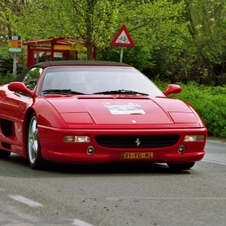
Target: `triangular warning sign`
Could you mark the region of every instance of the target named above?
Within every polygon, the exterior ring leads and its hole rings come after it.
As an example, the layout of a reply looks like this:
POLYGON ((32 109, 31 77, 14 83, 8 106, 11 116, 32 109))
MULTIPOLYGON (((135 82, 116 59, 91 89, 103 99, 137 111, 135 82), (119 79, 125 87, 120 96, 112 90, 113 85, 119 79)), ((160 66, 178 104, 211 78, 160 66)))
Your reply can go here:
POLYGON ((111 46, 121 46, 130 47, 134 47, 135 45, 125 25, 123 25, 115 36, 111 42, 111 46))

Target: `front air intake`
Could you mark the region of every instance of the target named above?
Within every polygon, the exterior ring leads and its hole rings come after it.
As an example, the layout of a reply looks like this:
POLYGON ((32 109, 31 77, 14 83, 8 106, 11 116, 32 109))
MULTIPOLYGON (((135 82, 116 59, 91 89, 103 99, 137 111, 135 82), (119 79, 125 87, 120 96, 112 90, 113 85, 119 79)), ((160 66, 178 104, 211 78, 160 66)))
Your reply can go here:
POLYGON ((96 141, 99 145, 104 147, 119 148, 157 148, 166 147, 174 145, 178 142, 179 138, 179 135, 128 135, 99 135, 97 136, 96 137, 96 141))

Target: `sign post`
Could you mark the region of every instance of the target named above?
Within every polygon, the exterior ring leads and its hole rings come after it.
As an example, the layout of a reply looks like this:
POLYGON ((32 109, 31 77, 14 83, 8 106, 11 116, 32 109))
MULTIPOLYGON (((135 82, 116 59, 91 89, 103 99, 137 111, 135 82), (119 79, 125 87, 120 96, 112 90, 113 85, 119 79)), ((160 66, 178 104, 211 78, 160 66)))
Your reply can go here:
POLYGON ((10 35, 9 37, 8 35, 8 42, 9 52, 13 53, 13 76, 16 77, 17 71, 17 53, 20 53, 22 50, 22 41, 20 36, 14 36, 10 35))
POLYGON ((111 42, 111 46, 119 46, 121 47, 120 54, 120 62, 122 62, 123 56, 123 47, 134 47, 135 45, 125 25, 123 25, 112 40, 111 42))

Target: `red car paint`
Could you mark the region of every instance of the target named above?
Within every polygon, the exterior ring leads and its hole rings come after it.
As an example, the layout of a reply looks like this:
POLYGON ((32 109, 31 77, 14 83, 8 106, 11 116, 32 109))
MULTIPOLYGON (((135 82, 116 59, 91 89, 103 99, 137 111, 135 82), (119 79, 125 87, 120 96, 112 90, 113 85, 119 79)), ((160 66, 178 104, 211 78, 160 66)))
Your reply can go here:
MULTIPOLYGON (((172 164, 176 166, 181 166, 201 160, 205 153, 204 149, 207 137, 207 130, 199 116, 191 106, 178 99, 169 98, 165 95, 181 92, 181 86, 171 84, 165 92, 160 91, 150 80, 146 81, 154 91, 147 94, 148 88, 144 87, 144 93, 141 85, 136 88, 137 93, 130 90, 118 87, 119 92, 106 93, 102 91, 110 91, 99 88, 98 92, 92 94, 64 92, 58 90, 45 93, 43 89, 48 74, 69 69, 73 79, 73 73, 80 73, 81 79, 86 70, 95 74, 98 70, 99 74, 93 82, 100 83, 108 72, 118 74, 122 67, 124 74, 128 74, 127 69, 131 70, 132 76, 126 80, 131 86, 134 74, 140 77, 140 72, 128 65, 113 62, 65 61, 58 62, 45 62, 34 65, 9 84, 4 85, 0 87, 0 130, 0 156, 7 156, 6 152, 13 152, 29 159, 29 130, 30 117, 33 113, 37 119, 38 145, 42 161, 47 161, 69 163, 85 163, 128 162, 158 162, 172 164), (38 69, 40 73, 32 90, 25 80, 33 68, 38 69), (64 136, 88 136, 91 141, 85 143, 65 142, 64 136), (187 142, 183 139, 187 135, 203 135, 201 140, 187 142), (95 150, 92 154, 87 151, 90 146, 95 150), (181 146, 185 147, 185 151, 181 152, 177 151, 181 146), (151 152, 151 158, 146 158, 147 154, 151 152), (124 159, 125 154, 133 158, 124 159), (169 143, 165 145, 165 139, 169 139, 169 143), (171 138, 176 140, 171 143, 171 138)), ((31 169, 40 168, 39 162, 30 160, 31 169)), ((79 80, 79 84, 82 84, 79 77, 69 84, 73 85, 79 80)))

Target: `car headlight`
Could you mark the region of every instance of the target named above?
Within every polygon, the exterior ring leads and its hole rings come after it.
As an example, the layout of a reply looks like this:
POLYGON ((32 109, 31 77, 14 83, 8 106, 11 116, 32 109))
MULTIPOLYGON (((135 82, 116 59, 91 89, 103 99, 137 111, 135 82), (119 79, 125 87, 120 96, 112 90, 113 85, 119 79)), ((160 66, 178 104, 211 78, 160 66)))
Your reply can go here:
POLYGON ((184 138, 184 142, 193 142, 204 141, 205 139, 205 135, 186 135, 184 138))
POLYGON ((90 137, 88 136, 80 136, 66 135, 68 136, 64 136, 63 139, 65 142, 74 143, 89 143, 90 141, 90 137))

